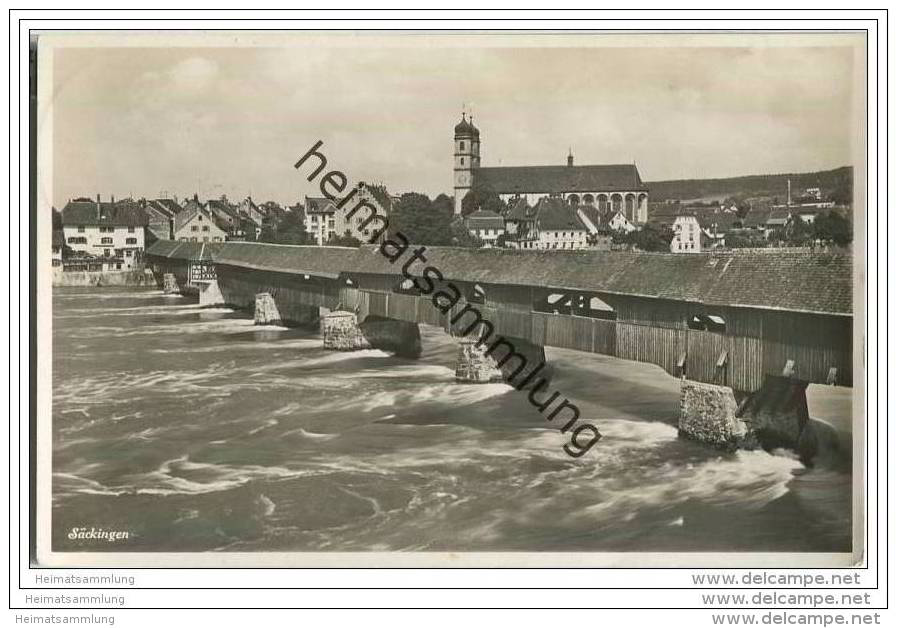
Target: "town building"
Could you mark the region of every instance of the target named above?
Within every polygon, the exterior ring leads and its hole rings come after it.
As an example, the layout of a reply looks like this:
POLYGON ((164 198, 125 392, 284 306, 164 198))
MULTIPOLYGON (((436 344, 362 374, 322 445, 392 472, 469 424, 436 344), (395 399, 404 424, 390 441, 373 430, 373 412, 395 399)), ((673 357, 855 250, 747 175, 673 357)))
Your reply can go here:
POLYGON ((260 233, 261 227, 240 211, 238 206, 231 204, 225 196, 221 198, 207 201, 206 207, 211 213, 218 227, 225 232, 227 241, 255 241, 260 233))
POLYGON ((561 196, 541 198, 535 206, 530 206, 525 198, 518 199, 507 216, 506 226, 507 234, 505 244, 508 248, 544 250, 576 250, 590 247, 589 231, 577 212, 577 208, 572 206, 561 196))
POLYGON ((704 232, 696 216, 684 214, 677 216, 672 226, 674 235, 670 243, 670 251, 674 253, 700 253, 705 247, 708 242, 708 237, 704 232))
POLYGON ((145 230, 148 223, 146 214, 140 206, 133 202, 102 202, 98 194, 95 201, 85 198, 80 198, 69 201, 62 212, 62 220, 64 241, 76 257, 87 258, 103 258, 103 270, 128 270, 141 265, 145 246, 145 230))
POLYGON ((151 237, 158 240, 169 240, 173 239, 173 228, 175 216, 183 209, 176 200, 169 198, 159 198, 144 201, 143 206, 147 215, 148 223, 148 228, 147 239, 151 237))
POLYGON ((465 220, 465 225, 469 233, 479 239, 487 246, 496 246, 498 238, 505 234, 505 223, 502 216, 494 212, 486 210, 479 210, 469 214, 465 220))
POLYGON ((51 259, 52 267, 61 269, 63 261, 63 251, 65 239, 63 231, 59 230, 52 230, 52 250, 51 259))
POLYGON ((173 240, 191 242, 224 242, 227 238, 227 233, 216 220, 211 210, 201 204, 195 196, 187 202, 183 210, 175 217, 173 229, 173 240))
POLYGON ((510 204, 523 196, 532 206, 544 197, 561 197, 570 205, 590 205, 602 210, 606 208, 622 212, 631 223, 645 223, 648 218, 648 188, 642 180, 635 164, 597 165, 575 166, 572 151, 568 156, 566 165, 498 167, 482 167, 480 158, 481 144, 479 130, 462 114, 462 119, 454 128, 454 170, 455 214, 460 215, 464 196, 474 189, 494 192, 510 204))
POLYGON ((236 207, 237 212, 251 220, 260 229, 264 221, 266 214, 262 207, 253 202, 251 196, 247 196, 247 198, 240 202, 236 207))
POLYGON ((636 230, 639 228, 631 222, 619 209, 612 211, 608 220, 608 225, 611 231, 628 233, 636 230))
POLYGON ((578 216, 588 231, 588 239, 591 249, 598 250, 612 250, 614 232, 619 230, 611 226, 611 220, 618 216, 622 216, 621 212, 612 212, 608 209, 602 211, 593 206, 585 205, 580 205, 576 210, 578 216))
POLYGON ((322 197, 305 197, 304 213, 305 217, 305 230, 318 246, 324 245, 334 236, 351 236, 363 242, 370 242, 371 238, 387 224, 388 216, 392 209, 393 200, 383 186, 360 182, 356 189, 346 194, 354 194, 350 201, 344 204, 342 208, 338 207, 339 200, 335 201, 322 197), (380 216, 383 220, 369 219, 373 214, 380 216), (351 218, 347 215, 358 207, 351 218))

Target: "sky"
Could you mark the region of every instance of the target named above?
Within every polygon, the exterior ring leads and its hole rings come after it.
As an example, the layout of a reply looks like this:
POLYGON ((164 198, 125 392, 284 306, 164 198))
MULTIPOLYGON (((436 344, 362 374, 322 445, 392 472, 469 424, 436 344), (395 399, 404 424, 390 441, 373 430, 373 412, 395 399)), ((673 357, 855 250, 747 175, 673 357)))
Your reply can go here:
POLYGON ((644 46, 635 47, 549 46, 479 45, 476 40, 446 45, 435 35, 412 35, 368 45, 328 45, 327 41, 298 38, 267 47, 58 47, 53 49, 52 102, 53 190, 46 193, 58 209, 77 196, 154 197, 165 196, 243 199, 291 203, 319 192, 292 165, 319 139, 331 168, 342 170, 350 180, 385 184, 390 192, 452 193, 453 128, 467 106, 482 136, 482 166, 564 164, 571 147, 577 164, 636 163, 644 181, 810 171, 852 165, 854 52, 846 46, 783 46, 698 47, 644 46))

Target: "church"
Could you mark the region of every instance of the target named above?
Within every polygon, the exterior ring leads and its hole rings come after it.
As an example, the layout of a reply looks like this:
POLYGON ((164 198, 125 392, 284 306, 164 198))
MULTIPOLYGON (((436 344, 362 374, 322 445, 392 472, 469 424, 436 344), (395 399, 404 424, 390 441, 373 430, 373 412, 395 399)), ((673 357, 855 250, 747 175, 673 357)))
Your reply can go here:
POLYGON ((642 181, 635 164, 576 166, 571 152, 566 165, 550 166, 480 167, 480 132, 463 113, 462 119, 454 128, 454 212, 460 216, 463 198, 472 189, 495 191, 505 202, 523 198, 532 206, 544 197, 561 197, 572 206, 589 205, 601 211, 621 212, 633 224, 644 224, 648 218, 648 188, 642 181))

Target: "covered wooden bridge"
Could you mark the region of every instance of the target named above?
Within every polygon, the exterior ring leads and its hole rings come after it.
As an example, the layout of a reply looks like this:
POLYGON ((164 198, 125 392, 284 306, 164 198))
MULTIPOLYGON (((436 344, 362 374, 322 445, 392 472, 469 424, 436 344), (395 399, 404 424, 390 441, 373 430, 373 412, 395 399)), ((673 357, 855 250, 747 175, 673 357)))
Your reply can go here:
POLYGON ((469 331, 475 309, 493 326, 495 334, 538 347, 560 347, 656 364, 672 375, 748 393, 760 389, 766 375, 783 375, 809 383, 852 385, 852 268, 848 252, 799 249, 755 249, 693 254, 588 251, 542 252, 496 249, 428 248, 411 264, 413 246, 391 260, 377 247, 348 248, 241 243, 206 244, 158 241, 146 253, 157 274, 172 273, 185 292, 215 277, 225 302, 236 307, 251 307, 260 291, 272 294, 285 318, 301 323, 317 319, 319 308, 355 311, 360 321, 370 316, 440 326, 454 333, 469 331), (451 282, 462 296, 445 314, 437 305, 424 277, 429 277, 436 292, 451 282))

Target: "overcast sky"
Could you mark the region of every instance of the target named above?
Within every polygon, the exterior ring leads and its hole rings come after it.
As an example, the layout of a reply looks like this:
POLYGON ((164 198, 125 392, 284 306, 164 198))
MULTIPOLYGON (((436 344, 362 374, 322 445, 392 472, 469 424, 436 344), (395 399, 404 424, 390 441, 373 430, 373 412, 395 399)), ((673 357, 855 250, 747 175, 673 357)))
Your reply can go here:
POLYGON ((452 193, 452 130, 465 103, 472 109, 482 136, 483 166, 562 164, 571 145, 577 164, 636 163, 645 181, 819 170, 851 164, 852 51, 847 47, 783 48, 554 48, 436 47, 431 35, 420 48, 336 48, 316 45, 297 48, 56 48, 53 73, 54 205, 60 207, 75 196, 155 197, 161 194, 242 197, 292 203, 306 193, 316 193, 292 165, 319 138, 332 166, 344 171, 351 181, 384 182, 391 192, 452 193))

